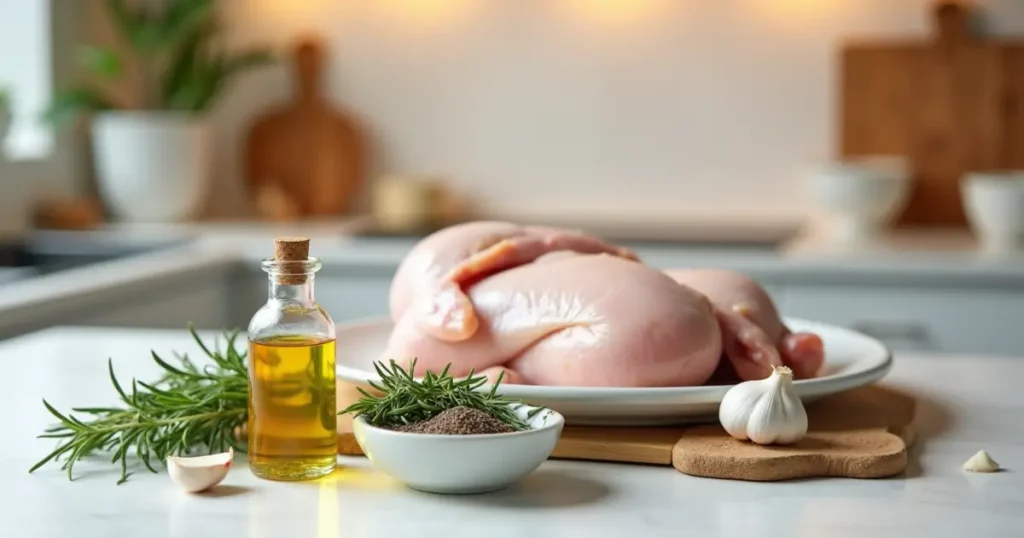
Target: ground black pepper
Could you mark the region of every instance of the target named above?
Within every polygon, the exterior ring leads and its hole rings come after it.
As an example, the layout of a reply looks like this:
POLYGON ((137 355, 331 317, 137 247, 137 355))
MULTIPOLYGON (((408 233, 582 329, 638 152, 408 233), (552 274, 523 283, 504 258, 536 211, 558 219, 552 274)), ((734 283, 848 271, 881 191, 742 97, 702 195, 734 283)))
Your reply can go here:
POLYGON ((458 406, 443 411, 427 420, 411 424, 393 427, 393 430, 411 433, 458 435, 508 433, 515 431, 512 427, 481 410, 463 406, 458 406))

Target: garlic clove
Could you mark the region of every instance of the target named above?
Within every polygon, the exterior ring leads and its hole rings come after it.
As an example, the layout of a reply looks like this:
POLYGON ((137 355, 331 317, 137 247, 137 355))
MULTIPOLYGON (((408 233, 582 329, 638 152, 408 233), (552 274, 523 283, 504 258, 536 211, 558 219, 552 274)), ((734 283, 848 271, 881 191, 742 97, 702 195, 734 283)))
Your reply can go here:
POLYGON ((748 440, 747 427, 754 408, 763 394, 764 379, 739 383, 727 391, 720 405, 719 412, 720 423, 729 435, 740 440, 748 440))
POLYGON ((231 466, 234 456, 233 449, 229 448, 228 452, 194 457, 169 457, 166 462, 171 480, 188 492, 193 493, 201 492, 219 484, 226 476, 231 466))
POLYGON ((974 472, 989 473, 998 471, 1000 468, 999 464, 993 460, 989 454, 984 450, 981 450, 964 463, 963 468, 965 471, 974 472))

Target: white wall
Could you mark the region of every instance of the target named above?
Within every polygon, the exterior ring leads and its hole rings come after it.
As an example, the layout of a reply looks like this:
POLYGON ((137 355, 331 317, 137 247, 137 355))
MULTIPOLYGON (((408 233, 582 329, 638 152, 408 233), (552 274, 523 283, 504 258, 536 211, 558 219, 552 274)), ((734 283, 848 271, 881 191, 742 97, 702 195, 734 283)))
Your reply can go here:
MULTIPOLYGON (((372 128, 379 152, 378 170, 440 174, 470 190, 492 209, 513 212, 619 212, 649 216, 689 214, 795 214, 808 208, 800 189, 800 173, 806 162, 829 155, 834 145, 834 56, 841 37, 877 35, 925 35, 929 25, 926 0, 312 0, 236 0, 230 3, 230 19, 240 43, 268 39, 281 44, 296 31, 318 31, 331 41, 331 70, 326 84, 335 100, 358 112, 372 128)), ((252 114, 287 96, 289 84, 284 68, 249 76, 217 112, 221 123, 220 202, 239 194, 240 143, 252 114)), ((996 32, 1011 32, 1024 26, 1024 1, 992 0, 980 3, 991 10, 996 32)))

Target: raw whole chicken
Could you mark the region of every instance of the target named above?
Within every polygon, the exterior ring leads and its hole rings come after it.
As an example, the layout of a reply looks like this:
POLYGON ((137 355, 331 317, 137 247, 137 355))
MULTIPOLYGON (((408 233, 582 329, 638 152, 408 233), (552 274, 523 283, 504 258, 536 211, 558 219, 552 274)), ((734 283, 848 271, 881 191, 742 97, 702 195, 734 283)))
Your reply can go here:
POLYGON ((636 261, 636 256, 627 250, 587 235, 554 228, 535 226, 520 226, 505 222, 477 221, 448 227, 429 236, 417 244, 400 265, 393 281, 390 296, 390 316, 396 322, 411 309, 421 330, 441 340, 459 341, 471 338, 479 323, 472 304, 465 294, 465 287, 491 274, 529 263, 549 253, 560 251, 587 253, 608 253, 636 261))
POLYGON ((784 364, 792 369, 796 378, 814 377, 824 363, 824 349, 822 340, 816 335, 808 333, 793 333, 782 322, 776 308, 766 290, 750 277, 740 272, 722 269, 674 269, 665 272, 674 280, 703 294, 712 302, 723 333, 723 351, 739 379, 758 379, 766 377, 771 373, 771 366, 784 364))
POLYGON ((550 385, 647 387, 700 385, 715 371, 722 353, 722 339, 712 306, 705 296, 678 284, 662 272, 626 258, 607 254, 559 255, 547 256, 537 262, 493 274, 468 289, 468 297, 480 322, 472 337, 458 342, 436 338, 421 329, 419 319, 410 308, 400 315, 391 336, 386 356, 406 363, 416 356, 418 369, 439 371, 452 362, 451 375, 464 376, 472 368, 493 378, 498 371, 504 372, 503 383, 550 385))
POLYGON ((404 259, 391 285, 390 312, 395 325, 384 356, 407 364, 416 357, 418 374, 427 369, 439 371, 451 362, 450 374, 461 377, 473 370, 510 384, 643 387, 700 385, 727 370, 729 379, 761 379, 770 374, 772 365, 789 364, 797 378, 814 376, 823 361, 822 342, 814 335, 792 333, 783 325, 767 293, 749 277, 732 271, 702 269, 661 271, 641 263, 631 251, 582 233, 553 228, 484 221, 449 227, 422 240, 404 259))

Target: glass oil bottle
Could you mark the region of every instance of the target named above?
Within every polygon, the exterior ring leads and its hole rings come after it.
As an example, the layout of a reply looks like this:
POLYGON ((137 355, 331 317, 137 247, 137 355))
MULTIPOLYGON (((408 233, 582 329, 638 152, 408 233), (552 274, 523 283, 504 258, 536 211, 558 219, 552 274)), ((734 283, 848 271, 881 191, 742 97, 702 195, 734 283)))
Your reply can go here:
POLYGON ((316 302, 314 294, 314 275, 322 266, 320 260, 309 256, 309 240, 305 238, 280 238, 275 241, 275 256, 262 261, 261 266, 269 277, 269 295, 266 304, 255 313, 248 328, 249 348, 249 399, 247 433, 249 467, 256 476, 264 479, 289 481, 313 479, 330 474, 334 470, 337 459, 337 422, 335 364, 335 326, 327 312, 316 302))

